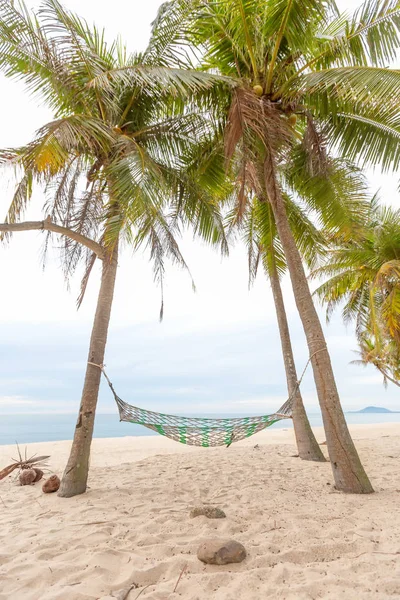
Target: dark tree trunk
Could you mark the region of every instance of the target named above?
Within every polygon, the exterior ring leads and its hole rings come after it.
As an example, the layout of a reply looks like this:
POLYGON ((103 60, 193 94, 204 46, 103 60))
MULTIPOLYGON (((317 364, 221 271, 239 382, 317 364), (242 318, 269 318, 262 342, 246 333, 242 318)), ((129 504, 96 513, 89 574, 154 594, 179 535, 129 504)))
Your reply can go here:
POLYGON ((269 274, 277 316, 280 337, 287 382, 288 393, 289 397, 293 399, 292 411, 294 428, 298 452, 301 459, 306 460, 325 462, 325 458, 311 428, 304 406, 298 382, 286 312, 278 273, 275 268, 269 274))
MULTIPOLYGON (((62 497, 70 497, 86 492, 89 467, 90 448, 92 440, 96 409, 101 377, 101 372, 98 367, 88 364, 87 366, 79 413, 69 459, 62 480, 58 495, 62 497)), ((90 343, 88 361, 99 365, 103 363, 105 351, 116 277, 118 256, 118 241, 112 252, 106 255, 103 260, 101 283, 90 343)))
POLYGON ((267 194, 272 208, 277 229, 285 255, 291 279, 296 304, 304 329, 308 345, 326 436, 327 446, 337 490, 352 493, 372 493, 373 489, 362 465, 348 429, 341 406, 328 350, 322 328, 312 299, 300 254, 298 250, 290 228, 284 203, 277 179, 274 159, 271 153, 268 153, 264 164, 264 181, 267 194))

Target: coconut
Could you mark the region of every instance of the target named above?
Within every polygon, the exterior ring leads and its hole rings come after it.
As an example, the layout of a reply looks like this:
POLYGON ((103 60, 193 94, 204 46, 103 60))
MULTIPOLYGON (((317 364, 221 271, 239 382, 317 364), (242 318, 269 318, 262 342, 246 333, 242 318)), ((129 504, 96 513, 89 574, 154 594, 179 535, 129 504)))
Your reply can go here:
POLYGON ((27 485, 31 485, 35 480, 36 476, 35 470, 33 469, 23 469, 19 475, 19 479, 21 486, 27 485))
POLYGON ((34 468, 33 470, 35 471, 36 475, 34 482, 35 483, 41 480, 44 474, 42 470, 38 468, 34 468))
POLYGON ((263 87, 261 85, 257 84, 258 85, 253 86, 253 90, 256 95, 260 97, 263 95, 263 87))
POLYGON ((58 476, 57 475, 53 475, 49 477, 49 478, 43 485, 41 490, 45 493, 50 493, 55 492, 59 489, 60 485, 60 480, 58 476))
POLYGON ((288 118, 290 125, 294 127, 295 126, 297 122, 297 118, 296 114, 292 113, 288 118))

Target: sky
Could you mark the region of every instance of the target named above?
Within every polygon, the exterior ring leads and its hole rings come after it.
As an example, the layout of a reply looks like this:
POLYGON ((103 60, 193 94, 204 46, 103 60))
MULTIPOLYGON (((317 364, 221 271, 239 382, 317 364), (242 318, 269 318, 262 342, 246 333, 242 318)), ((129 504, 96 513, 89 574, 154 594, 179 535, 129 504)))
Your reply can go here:
MULTIPOLYGON (((120 396, 130 403, 165 412, 263 414, 277 409, 287 398, 285 378, 272 295, 268 283, 261 274, 251 291, 247 286, 247 262, 245 249, 239 245, 232 249, 227 260, 186 234, 180 242, 181 249, 194 277, 197 291, 193 293, 188 275, 176 268, 167 267, 164 322, 158 322, 160 291, 154 283, 148 256, 122 249, 106 355, 107 370, 120 396)), ((76 413, 78 409, 99 282, 99 266, 93 273, 83 305, 77 312, 75 303, 80 284, 79 272, 68 289, 63 279, 56 252, 52 252, 44 270, 42 263, 43 236, 38 232, 16 233, 7 247, 0 247, 0 414, 27 413, 76 413)), ((325 330, 344 410, 355 410, 371 404, 400 410, 397 387, 383 388, 381 376, 372 367, 364 368, 350 364, 355 358, 356 342, 352 328, 345 328, 338 312, 325 330)), ((115 0, 111 3, 99 3, 92 0, 66 0, 64 5, 100 26, 105 25, 110 39, 120 34, 131 50, 140 50, 146 46, 152 21, 160 4, 159 0, 140 3, 115 0)), ((42 124, 51 120, 52 114, 26 93, 22 85, 0 76, 0 147, 11 147, 27 142, 42 124)), ((284 279, 283 286, 298 371, 305 366, 308 356, 303 330, 296 311, 289 280, 284 279)), ((397 179, 372 172, 368 174, 373 192, 380 188, 383 201, 398 206, 397 179)), ((15 184, 11 173, 1 171, 0 217, 5 214, 15 184)), ((302 391, 307 410, 317 412, 318 403, 310 369, 303 380, 302 391)), ((41 191, 37 189, 25 219, 41 220, 43 200, 41 191)), ((103 382, 98 411, 108 414, 116 409, 109 391, 103 382)), ((358 3, 351 1, 338 2, 342 9, 353 10, 358 3)), ((31 0, 28 5, 34 7, 40 3, 31 0)), ((324 310, 318 310, 325 324, 324 310)))

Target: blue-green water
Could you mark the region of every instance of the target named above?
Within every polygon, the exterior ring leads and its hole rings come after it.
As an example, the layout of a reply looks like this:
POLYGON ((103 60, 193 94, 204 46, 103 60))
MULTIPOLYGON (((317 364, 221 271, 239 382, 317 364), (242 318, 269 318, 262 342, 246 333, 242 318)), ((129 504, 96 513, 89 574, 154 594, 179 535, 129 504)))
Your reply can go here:
MULTIPOLYGON (((76 416, 72 414, 22 414, 18 415, 0 415, 0 445, 19 443, 19 444, 50 441, 67 440, 72 438, 76 420, 76 416)), ((94 436, 99 438, 132 436, 157 435, 151 431, 138 425, 119 422, 117 413, 111 414, 97 414, 96 419, 94 436)), ((392 422, 400 422, 400 414, 364 414, 346 413, 346 419, 349 424, 368 424, 392 422)), ((321 414, 309 414, 310 421, 312 426, 322 426, 321 414)), ((283 420, 273 425, 272 428, 289 428, 293 426, 291 420, 283 420)), ((231 417, 244 415, 222 414, 220 415, 197 415, 195 416, 231 417)))

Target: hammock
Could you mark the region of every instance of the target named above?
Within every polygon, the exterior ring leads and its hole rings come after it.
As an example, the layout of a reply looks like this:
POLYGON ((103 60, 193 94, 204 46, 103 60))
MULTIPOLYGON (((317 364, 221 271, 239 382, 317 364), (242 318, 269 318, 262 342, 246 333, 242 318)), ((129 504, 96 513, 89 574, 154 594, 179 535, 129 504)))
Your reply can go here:
POLYGON ((119 410, 120 420, 141 425, 162 435, 184 444, 207 447, 224 445, 228 447, 233 443, 253 435, 281 420, 292 418, 292 404, 311 359, 315 352, 308 360, 305 368, 292 394, 276 413, 262 416, 217 419, 207 418, 187 417, 165 414, 151 411, 134 406, 125 402, 117 395, 111 382, 104 370, 104 366, 89 362, 93 366, 100 368, 113 394, 119 410))
POLYGON ((125 421, 142 425, 160 434, 187 445, 192 445, 205 447, 226 445, 228 448, 232 443, 253 435, 272 425, 279 420, 291 418, 291 403, 286 402, 277 413, 270 415, 251 417, 217 419, 209 418, 185 417, 153 412, 130 405, 124 402, 115 393, 115 399, 118 406, 121 421, 125 421))

